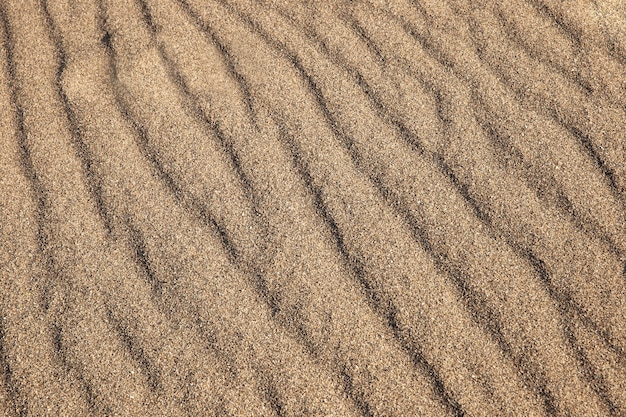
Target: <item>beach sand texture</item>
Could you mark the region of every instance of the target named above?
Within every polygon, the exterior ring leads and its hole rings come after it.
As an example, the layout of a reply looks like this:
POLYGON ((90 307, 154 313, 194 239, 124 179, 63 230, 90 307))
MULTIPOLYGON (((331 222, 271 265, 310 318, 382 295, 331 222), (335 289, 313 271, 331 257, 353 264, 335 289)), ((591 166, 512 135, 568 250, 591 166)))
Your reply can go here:
POLYGON ((0 0, 0 416, 626 416, 626 1, 569 0, 445 1, 435 0, 303 1, 279 0, 0 0))

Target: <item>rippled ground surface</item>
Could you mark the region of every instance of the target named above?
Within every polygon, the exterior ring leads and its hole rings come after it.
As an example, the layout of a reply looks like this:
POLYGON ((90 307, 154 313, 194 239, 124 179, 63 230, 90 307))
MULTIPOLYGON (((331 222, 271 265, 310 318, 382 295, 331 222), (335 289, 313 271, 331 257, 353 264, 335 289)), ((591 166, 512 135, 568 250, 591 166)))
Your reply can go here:
POLYGON ((626 416, 626 6, 623 1, 512 0, 507 2, 441 1, 63 0, 0 0, 0 413, 9 416, 155 415, 308 416, 626 416))

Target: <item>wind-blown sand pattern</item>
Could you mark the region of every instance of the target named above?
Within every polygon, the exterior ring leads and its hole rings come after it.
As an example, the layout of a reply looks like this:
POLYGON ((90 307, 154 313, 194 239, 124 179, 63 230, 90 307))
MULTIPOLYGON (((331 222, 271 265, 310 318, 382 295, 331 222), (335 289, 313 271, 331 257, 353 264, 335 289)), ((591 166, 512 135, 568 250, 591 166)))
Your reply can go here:
POLYGON ((626 416, 626 4, 622 1, 511 0, 504 2, 449 1, 129 0, 0 0, 0 416, 626 416))

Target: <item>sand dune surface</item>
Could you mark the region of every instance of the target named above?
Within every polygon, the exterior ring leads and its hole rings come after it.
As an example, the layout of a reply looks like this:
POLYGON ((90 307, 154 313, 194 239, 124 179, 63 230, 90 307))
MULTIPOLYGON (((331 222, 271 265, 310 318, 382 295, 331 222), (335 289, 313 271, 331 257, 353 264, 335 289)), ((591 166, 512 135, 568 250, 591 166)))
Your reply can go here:
POLYGON ((626 416, 626 3, 622 0, 589 2, 572 0, 448 1, 136 0, 0 0, 0 416, 626 416))

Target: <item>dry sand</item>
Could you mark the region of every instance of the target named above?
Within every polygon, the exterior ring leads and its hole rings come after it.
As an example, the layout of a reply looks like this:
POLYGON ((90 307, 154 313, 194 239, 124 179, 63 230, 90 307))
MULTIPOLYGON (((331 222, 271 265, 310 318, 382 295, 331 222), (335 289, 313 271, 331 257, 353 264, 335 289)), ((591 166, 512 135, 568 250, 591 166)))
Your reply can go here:
POLYGON ((626 2, 541 0, 477 1, 103 0, 0 0, 0 415, 13 416, 626 416, 626 2))

